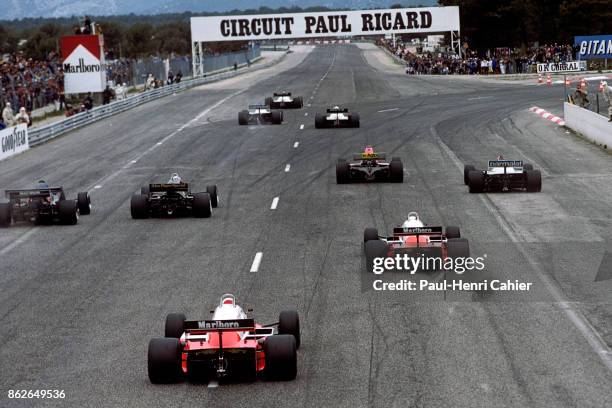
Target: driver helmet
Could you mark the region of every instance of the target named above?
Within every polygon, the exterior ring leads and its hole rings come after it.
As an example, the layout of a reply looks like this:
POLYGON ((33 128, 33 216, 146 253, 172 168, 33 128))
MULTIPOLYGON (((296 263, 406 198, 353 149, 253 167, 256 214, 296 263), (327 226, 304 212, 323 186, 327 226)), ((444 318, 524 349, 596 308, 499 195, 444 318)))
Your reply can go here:
POLYGON ((497 160, 504 160, 503 154, 502 156, 500 153, 497 157, 497 160))
POLYGON ((364 150, 364 155, 370 156, 374 155, 374 150, 372 146, 366 146, 364 150))
POLYGON ((178 173, 172 173, 172 174, 168 182, 170 184, 180 184, 181 182, 181 178, 178 173))
POLYGON ((403 223, 403 227, 413 228, 414 227, 423 227, 424 225, 421 221, 417 212, 410 212, 408 215, 407 220, 403 223))
POLYGON ((36 188, 39 189, 48 189, 49 187, 49 186, 47 182, 43 180, 39 180, 36 185, 36 188))

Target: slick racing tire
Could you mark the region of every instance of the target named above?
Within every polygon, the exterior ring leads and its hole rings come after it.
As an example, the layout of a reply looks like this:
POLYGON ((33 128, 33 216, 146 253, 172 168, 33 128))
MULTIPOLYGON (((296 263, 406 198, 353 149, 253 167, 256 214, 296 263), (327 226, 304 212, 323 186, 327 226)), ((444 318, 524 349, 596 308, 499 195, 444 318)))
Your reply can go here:
POLYGON ((527 192, 540 192, 542 183, 541 178, 541 174, 539 170, 528 170, 524 173, 526 173, 526 186, 527 192))
POLYGON ((91 201, 88 192, 79 192, 77 196, 77 203, 80 216, 81 215, 89 215, 91 212, 91 201))
POLYGON ((350 117, 350 126, 354 128, 359 128, 360 126, 360 117, 358 113, 352 113, 350 117))
POLYGON ((186 318, 183 313, 171 313, 167 315, 165 323, 165 334, 164 334, 166 338, 180 338, 184 332, 184 326, 186 318))
POLYGON ((364 230, 364 244, 369 241, 378 240, 379 238, 378 232, 377 228, 369 227, 364 230))
POLYGON ((387 257, 388 253, 388 248, 386 243, 379 239, 366 241, 364 245, 365 249, 366 263, 366 267, 368 272, 374 272, 374 262, 375 258, 383 258, 387 257))
POLYGON ((58 202, 58 208, 59 218, 60 222, 64 225, 73 225, 77 224, 78 220, 77 207, 77 202, 73 200, 64 200, 58 202))
POLYGON ((466 258, 470 256, 469 240, 463 238, 453 238, 447 240, 447 257, 453 259, 462 258, 466 258))
POLYGON ((473 170, 468 173, 468 184, 470 193, 480 193, 484 191, 484 175, 481 171, 473 170))
POLYGON ((316 113, 315 116, 315 128, 319 129, 327 127, 326 126, 326 117, 323 115, 319 113, 316 113))
POLYGON ((149 209, 148 196, 141 194, 134 194, 131 198, 130 208, 131 212, 132 219, 143 219, 148 218, 149 214, 149 209))
POLYGON ((211 198, 208 193, 195 193, 193 201, 193 216, 197 218, 207 218, 211 216, 212 212, 211 198))
POLYGON ((11 223, 11 207, 10 203, 0 203, 0 227, 8 227, 11 223))
POLYGON ((469 185, 469 173, 476 170, 474 166, 472 165, 465 165, 464 168, 464 183, 465 185, 469 185))
POLYGON ((445 230, 446 232, 446 238, 449 239, 461 238, 460 229, 459 227, 453 226, 447 226, 445 230))
POLYGON ((181 381, 183 377, 181 368, 179 340, 175 338, 154 338, 150 340, 148 347, 148 375, 151 383, 156 384, 175 383, 181 381))
POLYGON ((146 186, 142 186, 140 192, 143 195, 147 195, 147 197, 150 193, 150 186, 148 185, 144 185, 146 186))
POLYGON ((294 106, 297 108, 302 108, 303 106, 303 98, 301 97, 296 97, 294 100, 294 106))
POLYGON ((345 184, 349 183, 350 179, 350 167, 349 163, 344 160, 340 159, 339 159, 336 165, 336 178, 337 184, 345 184))
POLYGON ((293 335, 285 334, 280 334, 267 337, 264 342, 265 368, 266 379, 271 380, 287 381, 295 379, 297 375, 297 353, 296 340, 293 335))
POLYGON ((249 119, 249 112, 245 110, 238 112, 238 119, 239 125, 248 125, 249 119))
POLYGON ((279 322, 278 331, 281 335, 285 334, 292 335, 295 339, 296 349, 299 349, 301 343, 300 334, 300 324, 298 312, 294 310, 285 310, 280 313, 279 318, 279 322))
POLYGON ((211 203, 211 204, 213 208, 217 208, 218 206, 218 201, 217 186, 215 185, 210 185, 206 187, 206 192, 210 195, 211 203))
POLYGON ((523 169, 526 170, 532 170, 534 169, 532 164, 528 163, 526 163, 523 165, 523 169))
POLYGON ((389 169, 390 181, 394 183, 402 183, 404 174, 403 169, 403 164, 401 161, 393 160, 390 162, 389 169))
POLYGON ((271 123, 274 124, 281 124, 283 119, 283 116, 282 111, 272 111, 271 114, 271 123))

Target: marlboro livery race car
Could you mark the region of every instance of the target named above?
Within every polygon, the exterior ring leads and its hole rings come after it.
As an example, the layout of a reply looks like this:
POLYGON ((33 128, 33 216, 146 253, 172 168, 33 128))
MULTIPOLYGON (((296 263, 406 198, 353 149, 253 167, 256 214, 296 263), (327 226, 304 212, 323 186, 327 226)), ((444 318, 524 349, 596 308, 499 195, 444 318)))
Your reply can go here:
POLYGON ((165 326, 165 338, 153 338, 148 345, 148 375, 151 383, 169 383, 181 381, 186 377, 191 381, 199 382, 213 379, 244 380, 253 381, 262 373, 268 380, 293 380, 297 373, 297 350, 300 345, 299 317, 297 311, 282 311, 278 322, 267 325, 256 324, 236 302, 235 296, 228 294, 222 296, 219 305, 215 308, 211 320, 187 321, 184 314, 174 313, 167 316, 165 326))
POLYGON ((336 167, 336 179, 338 184, 343 184, 355 181, 388 181, 400 183, 403 182, 403 164, 400 158, 394 157, 390 162, 386 161, 384 152, 375 152, 372 147, 367 146, 362 153, 354 154, 352 162, 348 162, 344 159, 338 159, 336 167))
POLYGON ((400 227, 394 228, 392 237, 380 237, 376 228, 366 228, 364 232, 364 246, 366 258, 366 266, 370 272, 375 258, 393 257, 397 254, 407 254, 412 257, 449 258, 464 258, 470 256, 469 243, 467 239, 461 238, 460 229, 454 226, 448 226, 444 228, 440 226, 425 226, 415 211, 408 214, 408 218, 400 227))
POLYGON ((249 105, 248 110, 244 110, 239 112, 238 116, 238 120, 240 125, 247 125, 251 123, 261 124, 265 123, 272 124, 281 124, 283 120, 283 111, 272 111, 269 105, 255 105, 249 105))
POLYGON ((504 160, 501 156, 496 160, 488 161, 488 170, 478 170, 472 165, 464 165, 464 183, 469 186, 469 193, 476 193, 494 191, 500 191, 523 190, 530 192, 541 192, 541 174, 539 170, 534 170, 532 164, 523 164, 523 162, 518 160, 504 160))
POLYGON ((290 108, 298 109, 303 107, 303 100, 301 96, 293 97, 291 92, 280 92, 276 93, 273 93, 273 97, 267 97, 265 100, 265 104, 269 106, 273 109, 292 109, 290 108))
POLYGON ((151 216, 171 216, 173 215, 184 216, 192 215, 199 218, 206 218, 211 216, 212 208, 218 207, 218 197, 216 185, 210 185, 206 187, 206 192, 192 193, 189 189, 188 183, 182 182, 178 174, 174 173, 168 183, 158 184, 150 184, 141 188, 140 194, 134 194, 131 199, 131 216, 135 219, 142 219, 151 216))
POLYGON ((349 113, 348 108, 341 108, 337 106, 327 110, 326 114, 315 113, 315 128, 321 128, 340 127, 357 128, 360 126, 360 121, 358 113, 349 113))
POLYGON ((86 215, 91 213, 91 205, 90 198, 87 192, 79 192, 76 199, 66 199, 64 191, 62 187, 50 187, 45 181, 39 181, 34 189, 14 190, 6 190, 5 193, 8 203, 0 203, 0 226, 5 227, 10 226, 12 222, 26 221, 37 224, 60 223, 66 225, 72 225, 77 224, 79 215, 86 215))

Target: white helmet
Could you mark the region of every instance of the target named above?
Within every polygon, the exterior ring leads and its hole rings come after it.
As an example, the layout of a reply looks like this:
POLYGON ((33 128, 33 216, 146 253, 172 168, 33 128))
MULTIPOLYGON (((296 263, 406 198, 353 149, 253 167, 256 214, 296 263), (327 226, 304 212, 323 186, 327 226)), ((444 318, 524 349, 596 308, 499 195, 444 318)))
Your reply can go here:
POLYGON ((171 184, 180 184, 181 182, 181 178, 178 173, 172 173, 171 177, 168 183, 171 184))
POLYGON ((403 224, 402 226, 408 228, 420 227, 424 227, 424 225, 421 221, 417 212, 410 212, 407 219, 403 224))

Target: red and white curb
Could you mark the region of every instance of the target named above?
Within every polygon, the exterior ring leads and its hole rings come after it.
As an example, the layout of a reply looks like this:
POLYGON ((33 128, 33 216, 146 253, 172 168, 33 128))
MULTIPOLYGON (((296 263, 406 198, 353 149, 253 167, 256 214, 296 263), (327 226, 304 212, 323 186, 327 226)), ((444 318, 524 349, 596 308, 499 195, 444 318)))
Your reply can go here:
POLYGON ((561 126, 565 126, 565 121, 561 118, 543 109, 536 107, 531 107, 529 110, 539 115, 543 118, 553 122, 561 126))

